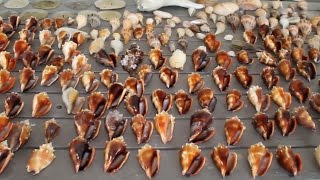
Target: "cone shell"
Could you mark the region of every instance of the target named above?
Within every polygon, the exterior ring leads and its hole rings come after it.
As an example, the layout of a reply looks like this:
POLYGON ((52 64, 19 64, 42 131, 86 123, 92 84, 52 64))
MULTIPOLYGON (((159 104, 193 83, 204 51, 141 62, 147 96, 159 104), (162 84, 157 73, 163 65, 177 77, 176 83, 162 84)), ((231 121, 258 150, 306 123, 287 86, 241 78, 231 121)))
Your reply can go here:
POLYGON ((154 122, 155 128, 159 134, 163 143, 165 144, 171 141, 171 140, 173 136, 174 127, 175 121, 175 117, 174 117, 170 114, 164 111, 163 111, 160 113, 156 114, 155 118, 154 116, 154 122))
POLYGON ((211 153, 211 157, 214 163, 219 170, 223 178, 226 176, 230 175, 235 169, 237 165, 237 161, 238 157, 236 153, 229 150, 230 149, 226 146, 222 145, 219 144, 216 148, 215 146, 211 153))
POLYGON ((33 150, 33 151, 27 163, 27 172, 33 172, 34 176, 35 175, 41 172, 41 171, 49 166, 55 158, 54 151, 53 147, 51 143, 47 143, 49 144, 45 144, 41 145, 39 149, 33 150))
POLYGON ((142 114, 138 114, 134 116, 131 121, 131 127, 134 134, 136 136, 137 144, 146 143, 149 141, 152 135, 154 126, 153 125, 152 121, 149 121, 145 119, 146 118, 141 115, 142 114))
POLYGON ((302 170, 303 166, 302 160, 300 155, 293 152, 290 146, 280 146, 277 148, 276 155, 277 160, 281 167, 288 171, 290 174, 291 175, 295 176, 299 174, 302 170))
POLYGON ((35 94, 33 99, 32 106, 32 117, 38 118, 41 117, 45 116, 50 110, 52 106, 52 103, 47 93, 45 92, 40 92, 42 93, 35 94))
POLYGON ((206 109, 201 109, 203 110, 198 110, 194 112, 190 119, 190 131, 189 142, 197 144, 208 141, 209 140, 214 136, 216 131, 214 127, 212 127, 213 121, 213 117, 211 113, 206 109))
POLYGON ((273 154, 260 142, 258 143, 253 145, 252 144, 248 150, 248 160, 251 167, 252 173, 253 178, 255 178, 257 176, 263 176, 266 174, 270 167, 272 162, 273 154))
POLYGON ((182 146, 179 152, 180 159, 180 163, 182 170, 182 175, 189 176, 193 176, 199 174, 202 169, 203 168, 206 161, 206 159, 202 154, 201 156, 201 151, 198 146, 192 143, 187 143, 183 146, 182 146))
POLYGON ((142 147, 142 148, 138 150, 138 156, 137 154, 138 161, 140 165, 145 172, 148 178, 151 179, 158 173, 160 166, 160 150, 157 150, 153 147, 147 144, 142 147))
POLYGON ((224 129, 225 133, 228 146, 229 145, 236 145, 241 139, 243 134, 246 129, 246 128, 239 118, 236 116, 225 120, 224 129))
POLYGON ((281 131, 282 135, 284 136, 288 136, 294 133, 297 126, 297 120, 291 116, 291 113, 287 110, 283 108, 280 107, 275 114, 274 118, 276 123, 281 131))
POLYGON ((263 137, 264 140, 270 139, 273 135, 274 131, 274 121, 269 119, 267 115, 263 113, 258 113, 254 115, 252 123, 255 128, 259 134, 263 137))
POLYGON ((128 121, 126 121, 128 120, 123 118, 123 114, 121 114, 116 110, 112 111, 110 111, 107 115, 105 121, 105 128, 108 134, 109 138, 109 140, 112 140, 114 138, 121 137, 126 129, 128 121))
POLYGON ((191 108, 192 104, 192 98, 190 97, 189 96, 184 90, 180 90, 176 92, 175 95, 174 99, 176 107, 177 107, 179 114, 187 114, 191 108))

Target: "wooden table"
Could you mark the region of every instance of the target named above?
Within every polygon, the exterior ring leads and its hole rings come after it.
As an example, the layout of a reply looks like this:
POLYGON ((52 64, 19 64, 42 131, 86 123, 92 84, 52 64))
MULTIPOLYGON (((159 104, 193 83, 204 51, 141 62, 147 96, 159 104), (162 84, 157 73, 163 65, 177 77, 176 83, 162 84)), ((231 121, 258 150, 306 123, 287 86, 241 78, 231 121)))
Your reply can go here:
MULTIPOLYGON (((33 123, 31 136, 28 143, 20 150, 16 152, 13 159, 5 171, 0 177, 7 180, 13 180, 20 179, 47 180, 66 179, 70 180, 105 179, 129 179, 136 180, 147 179, 144 172, 139 165, 136 158, 137 150, 143 145, 137 145, 135 138, 129 125, 124 135, 125 140, 131 153, 127 163, 117 173, 109 174, 103 172, 104 157, 103 153, 107 135, 103 126, 99 135, 92 143, 97 150, 95 159, 91 167, 84 172, 75 173, 68 152, 68 144, 76 135, 72 114, 67 116, 66 110, 62 103, 60 86, 57 80, 51 87, 43 87, 38 83, 34 89, 20 94, 26 103, 24 108, 18 117, 11 121, 15 122, 28 119, 33 123), (54 117, 62 127, 60 135, 53 142, 56 158, 51 165, 37 176, 26 172, 26 163, 32 150, 44 143, 44 121, 54 117), (43 91, 47 92, 53 102, 53 107, 46 117, 36 119, 31 117, 31 105, 34 94, 43 91)), ((214 126, 217 132, 215 136, 209 141, 200 145, 203 155, 208 158, 205 166, 199 175, 189 178, 206 180, 213 179, 223 179, 209 156, 212 148, 220 143, 226 144, 223 127, 225 119, 234 116, 238 116, 247 128, 239 144, 230 148, 238 153, 238 165, 233 174, 225 179, 252 179, 251 170, 247 160, 247 149, 251 145, 261 141, 274 153, 278 145, 291 145, 294 151, 301 154, 304 166, 302 173, 291 179, 319 179, 320 171, 313 154, 314 148, 320 144, 320 130, 312 131, 299 126, 294 134, 288 137, 283 137, 277 127, 274 136, 269 140, 264 141, 256 131, 251 124, 251 118, 256 113, 246 96, 246 91, 233 76, 229 90, 235 88, 242 92, 245 105, 240 112, 228 112, 226 106, 226 92, 220 92, 212 80, 211 73, 216 64, 213 53, 208 53, 213 61, 206 70, 201 73, 206 83, 205 86, 211 88, 215 91, 218 102, 214 114, 214 126)), ((195 110, 200 109, 196 95, 191 95, 193 102, 191 110, 185 115, 179 115, 175 106, 169 112, 176 117, 173 141, 165 145, 161 141, 158 134, 155 130, 149 143, 161 151, 160 173, 153 179, 163 180, 178 179, 188 179, 182 176, 178 153, 181 146, 186 143, 189 135, 189 118, 195 110)), ((147 119, 152 120, 156 113, 150 98, 152 91, 159 88, 173 94, 180 89, 187 90, 186 76, 194 71, 191 56, 194 49, 204 43, 195 37, 188 39, 187 60, 183 71, 179 71, 179 80, 174 87, 167 89, 163 83, 159 81, 159 72, 154 70, 151 83, 146 87, 145 94, 148 98, 149 110, 147 114, 147 119)), ((288 173, 280 167, 274 158, 270 169, 265 176, 257 179, 269 179, 278 180, 288 178, 288 173)), ((270 92, 263 83, 260 76, 263 66, 256 59, 253 64, 248 65, 249 71, 254 77, 253 84, 262 86, 265 92, 270 92)), ((106 67, 96 63, 94 59, 88 52, 89 40, 79 48, 87 57, 97 78, 99 78, 99 72, 106 67)), ((234 35, 229 28, 225 33, 217 36, 222 42, 222 50, 230 50, 230 42, 223 40, 224 34, 233 34, 236 39, 242 39, 242 26, 234 35)), ((188 16, 187 10, 182 8, 163 8, 162 10, 170 12, 184 20, 190 20, 195 19, 188 16)), ((147 55, 150 49, 146 43, 145 35, 140 41, 133 40, 124 48, 127 49, 135 41, 146 54, 143 63, 150 64, 147 55)), ((294 97, 290 110, 301 105, 306 106, 316 122, 318 129, 320 115, 310 108, 308 102, 300 105, 294 97)), ((298 74, 296 79, 301 79, 315 92, 319 92, 318 77, 309 83, 298 74)), ((320 3, 309 2, 310 16, 319 15, 320 3)), ((124 82, 128 75, 118 61, 118 66, 113 70, 120 75, 120 82, 124 82)), ((124 102, 117 108, 124 116, 130 120, 131 116, 125 108, 124 102)), ((132 12, 137 12, 134 0, 128 0, 126 9, 132 12)), ((272 102, 271 106, 267 113, 272 119, 278 107, 272 102)), ((63 6, 63 4, 56 9, 49 10, 49 16, 54 12, 62 10, 74 11, 63 6)), ((32 44, 32 50, 37 51, 39 44, 38 35, 32 44)), ((0 94, 0 111, 4 110, 3 101, 7 94, 0 94)), ((288 83, 281 77, 280 85, 288 92, 288 83)), ((12 52, 13 43, 18 37, 17 32, 11 40, 8 50, 12 52)), ((80 83, 77 87, 82 96, 89 96, 85 92, 83 87, 80 83)), ((239 64, 234 57, 233 64, 229 72, 233 72, 239 64)), ((11 92, 20 92, 20 85, 17 81, 11 92)), ((111 52, 110 47, 111 35, 106 42, 106 51, 111 52)), ((36 74, 40 77, 44 66, 36 67, 36 74)), ((162 47, 165 57, 171 57, 167 47, 162 47)), ((21 62, 12 74, 18 78, 18 70, 22 68, 21 62)), ((156 28, 156 33, 163 32, 164 22, 156 28)), ((178 41, 177 35, 174 29, 170 40, 178 41)), ((98 90, 106 94, 107 89, 101 84, 98 90)), ((62 54, 55 43, 55 54, 62 54)), ((153 17, 153 13, 147 12, 143 17, 153 17)), ((108 23, 104 22, 101 27, 111 28, 108 23)), ((210 20, 210 27, 214 33, 215 26, 210 20)), ((86 26, 83 30, 89 32, 90 28, 86 26)), ((90 9, 97 10, 93 4, 90 9)), ((287 6, 289 2, 285 1, 283 5, 287 6)), ((257 44, 261 45, 260 37, 257 44)), ((33 8, 29 5, 25 9, 33 8)), ((2 5, 0 10, 5 10, 2 5)), ((125 10, 121 8, 121 13, 125 10)), ((65 64, 65 68, 70 66, 65 64)))

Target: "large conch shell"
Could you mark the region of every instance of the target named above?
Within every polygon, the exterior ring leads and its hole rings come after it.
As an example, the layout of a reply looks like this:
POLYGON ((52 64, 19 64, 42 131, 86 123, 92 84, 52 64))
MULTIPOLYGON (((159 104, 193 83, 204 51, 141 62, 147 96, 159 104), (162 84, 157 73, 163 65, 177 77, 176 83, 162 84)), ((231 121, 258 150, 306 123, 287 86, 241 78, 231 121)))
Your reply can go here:
POLYGON ((206 158, 202 155, 201 154, 201 149, 196 145, 192 143, 187 143, 183 146, 182 146, 179 152, 180 159, 180 163, 182 168, 182 175, 189 176, 193 175, 197 175, 201 170, 203 168, 206 161, 206 158))
POLYGON ((209 110, 207 109, 201 109, 203 110, 198 110, 194 112, 190 119, 190 131, 189 142, 197 144, 208 141, 215 135, 216 131, 214 127, 212 127, 213 121, 213 117, 209 110))
POLYGON ((160 0, 156 1, 152 0, 137 0, 137 8, 141 11, 151 11, 159 9, 162 7, 169 6, 178 6, 187 8, 200 9, 204 8, 205 6, 202 4, 198 4, 193 2, 189 0, 160 0))
POLYGON ((265 175, 271 165, 272 161, 273 154, 260 142, 258 143, 253 145, 252 144, 248 150, 248 160, 251 167, 252 173, 253 178, 255 178, 257 176, 261 176, 265 175))
POLYGON ((85 109, 81 111, 76 113, 74 117, 74 122, 78 136, 79 136, 86 139, 89 142, 96 138, 99 133, 100 129, 101 123, 100 119, 96 119, 95 114, 87 109, 85 109))
POLYGON ((136 137, 137 143, 138 144, 145 143, 149 141, 153 132, 154 126, 152 122, 145 119, 146 118, 141 115, 142 114, 138 114, 134 116, 131 121, 131 126, 132 130, 136 137))
POLYGON ((216 148, 215 146, 211 153, 211 157, 213 161, 217 167, 219 169, 222 176, 223 177, 230 175, 235 169, 237 165, 237 161, 238 157, 236 153, 229 150, 230 149, 226 146, 222 145, 219 144, 216 148))
POLYGON ((25 120, 13 124, 9 134, 7 138, 7 142, 11 152, 15 152, 24 146, 27 142, 30 136, 32 130, 31 127, 29 120, 25 120))
POLYGON ((291 175, 295 176, 301 172, 303 168, 303 163, 300 154, 294 153, 291 148, 292 147, 286 146, 279 146, 277 149, 276 156, 277 160, 281 167, 288 171, 290 174, 291 175))
POLYGON ((108 134, 109 138, 109 140, 113 140, 111 139, 116 138, 122 136, 124 132, 125 131, 127 126, 128 120, 123 118, 123 114, 121 114, 116 110, 114 111, 110 111, 107 115, 105 119, 105 128, 108 134))
POLYGON ((138 154, 137 156, 139 163, 149 179, 150 179, 158 173, 160 166, 160 150, 157 150, 153 147, 148 144, 147 144, 142 147, 142 148, 138 150, 138 154))
POLYGON ((20 94, 16 93, 12 92, 14 93, 10 93, 6 98, 4 103, 5 109, 5 113, 9 118, 13 118, 17 116, 21 111, 24 106, 24 102, 21 97, 20 94))
POLYGON ((84 103, 85 99, 84 97, 79 97, 79 93, 75 88, 71 87, 70 87, 65 90, 63 90, 62 95, 62 101, 66 108, 68 114, 74 114, 80 111, 84 103))
POLYGON ((0 140, 1 142, 5 140, 8 136, 13 127, 13 124, 10 120, 4 113, 1 113, 0 116, 0 132, 1 132, 0 136, 0 140))
POLYGON ((165 144, 170 141, 171 141, 172 137, 173 137, 173 133, 175 121, 175 117, 168 113, 164 111, 160 112, 162 113, 156 114, 156 116, 154 118, 154 124, 155 128, 159 134, 163 143, 165 144))
POLYGON ((8 70, 2 69, 0 71, 0 93, 5 93, 7 92, 14 86, 16 78, 13 76, 11 74, 8 70))
POLYGON ((33 172, 34 176, 35 175, 39 173, 44 169, 50 165, 55 158, 54 151, 53 147, 51 143, 47 143, 49 144, 45 144, 41 145, 39 149, 33 150, 33 151, 28 161, 27 166, 27 172, 33 172))
POLYGON ((37 117, 35 118, 41 117, 47 114, 50 110, 52 106, 52 103, 47 93, 45 92, 40 92, 42 93, 35 94, 33 99, 32 106, 32 117, 37 117))

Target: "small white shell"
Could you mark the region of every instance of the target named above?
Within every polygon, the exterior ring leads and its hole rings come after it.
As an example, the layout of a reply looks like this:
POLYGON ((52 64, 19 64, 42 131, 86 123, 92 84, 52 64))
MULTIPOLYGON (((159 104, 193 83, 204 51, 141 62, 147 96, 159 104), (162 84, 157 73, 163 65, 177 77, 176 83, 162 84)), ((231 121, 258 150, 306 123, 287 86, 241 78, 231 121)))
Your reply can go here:
POLYGON ((273 2, 272 0, 272 8, 276 10, 280 8, 283 8, 283 6, 282 2, 278 0, 274 0, 273 2))
POLYGON ((101 37, 100 37, 96 39, 91 42, 89 46, 89 52, 91 55, 95 53, 97 53, 102 49, 104 48, 104 43, 105 39, 101 37))
POLYGON ((153 14, 156 16, 166 19, 172 18, 173 17, 171 13, 166 12, 164 11, 157 10, 153 11, 153 14))
POLYGON ((87 16, 80 14, 79 13, 76 17, 77 27, 77 29, 80 29, 86 26, 87 24, 87 16))
POLYGON ((196 36, 197 38, 203 40, 204 39, 206 35, 202 33, 197 33, 196 36))
POLYGON ((192 25, 189 21, 183 21, 182 23, 183 27, 188 28, 192 25))
POLYGON ((301 18, 298 16, 294 16, 296 17, 290 17, 289 16, 288 21, 290 24, 294 24, 299 23, 301 18))
POLYGON ((162 22, 162 18, 158 16, 154 16, 156 17, 154 18, 157 26, 159 24, 162 22))
POLYGON ((210 32, 210 28, 208 24, 204 24, 200 26, 200 30, 203 32, 210 32))
POLYGON ((173 21, 177 24, 181 23, 182 21, 178 16, 174 16, 170 19, 173 21))
POLYGON ((174 28, 176 25, 176 23, 171 19, 167 19, 167 24, 172 28, 174 28))
POLYGON ((234 37, 233 35, 229 34, 228 34, 224 36, 224 39, 228 41, 232 41, 234 37))
POLYGON ((213 12, 213 7, 212 6, 208 6, 205 8, 205 12, 208 14, 212 14, 213 12))
POLYGON ((289 22, 287 18, 280 18, 280 23, 283 29, 287 28, 289 26, 289 22))
POLYGON ((236 55, 234 51, 228 51, 227 54, 232 57, 235 57, 236 55))
POLYGON ((155 21, 151 18, 147 18, 146 23, 147 24, 153 24, 154 22, 155 21))
POLYGON ((277 27, 279 23, 279 22, 276 18, 272 17, 270 19, 269 17, 270 28, 273 29, 277 27))
POLYGON ((217 22, 216 25, 217 28, 215 34, 216 35, 223 33, 226 29, 226 27, 225 23, 221 22, 217 22))
POLYGON ((184 28, 177 28, 177 30, 176 30, 179 38, 180 38, 184 36, 185 36, 186 32, 184 28))
POLYGON ((116 56, 118 56, 120 52, 121 53, 123 50, 123 44, 120 40, 120 36, 121 37, 119 33, 114 33, 113 36, 114 40, 111 41, 110 45, 112 49, 113 49, 116 56))
POLYGON ((111 19, 109 23, 111 24, 112 28, 112 32, 115 32, 120 26, 120 20, 118 18, 115 18, 111 19))
POLYGON ((190 21, 191 24, 198 25, 202 25, 207 23, 207 20, 203 19, 197 19, 190 21))
POLYGON ((169 63, 172 68, 178 68, 182 70, 183 70, 184 65, 186 61, 186 54, 182 51, 178 49, 176 49, 173 53, 171 57, 169 59, 169 63))
POLYGON ((217 19, 217 15, 213 13, 214 14, 210 14, 209 18, 210 16, 210 19, 214 22, 212 23, 216 23, 217 19))
POLYGON ((207 15, 204 11, 200 11, 196 13, 195 16, 200 19, 207 20, 207 15))
POLYGON ((195 14, 196 10, 195 8, 188 8, 188 12, 189 16, 193 16, 195 14))
POLYGON ((91 38, 93 39, 97 39, 98 37, 98 30, 94 29, 92 29, 90 33, 91 38))
POLYGON ((183 29, 185 30, 185 35, 187 35, 189 37, 193 37, 195 35, 193 31, 188 28, 183 29))

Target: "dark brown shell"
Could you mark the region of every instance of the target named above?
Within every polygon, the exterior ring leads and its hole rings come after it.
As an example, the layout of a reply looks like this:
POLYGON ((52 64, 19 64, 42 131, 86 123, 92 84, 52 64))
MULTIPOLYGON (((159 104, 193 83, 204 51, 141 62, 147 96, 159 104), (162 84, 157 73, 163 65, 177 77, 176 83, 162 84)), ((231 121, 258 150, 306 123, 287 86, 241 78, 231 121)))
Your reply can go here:
POLYGON ((1 32, 6 34, 8 37, 9 38, 11 38, 15 32, 15 30, 12 24, 8 23, 3 23, 1 20, 1 25, 0 30, 1 32))
POLYGON ((133 117, 132 118, 131 123, 131 127, 134 134, 136 136, 137 144, 146 143, 149 141, 152 135, 154 127, 153 124, 153 122, 151 121, 146 120, 141 114, 138 114, 133 117))
POLYGON ((282 87, 278 86, 274 86, 271 91, 271 97, 274 102, 279 106, 285 109, 288 109, 291 105, 292 101, 291 94, 289 92, 285 92, 282 87))
POLYGON ((187 94, 184 90, 180 90, 176 92, 174 98, 175 104, 177 108, 180 115, 188 113, 188 112, 191 108, 192 104, 192 99, 193 98, 189 97, 188 92, 187 94))
POLYGON ((296 73, 296 71, 292 66, 290 61, 286 59, 283 59, 279 62, 278 67, 279 72, 285 79, 285 80, 289 81, 293 79, 295 77, 296 73))
POLYGON ((199 103, 202 108, 206 108, 211 112, 213 112, 216 106, 217 100, 217 98, 216 98, 213 90, 209 88, 204 88, 200 90, 198 94, 198 99, 199 103))
POLYGON ((195 93, 199 91, 204 87, 205 83, 201 75, 202 74, 196 73, 192 72, 194 73, 188 74, 188 78, 187 79, 189 89, 189 93, 195 93))
POLYGON ((259 61, 263 64, 270 66, 275 66, 273 67, 277 66, 277 61, 276 59, 272 54, 265 51, 261 51, 263 52, 257 52, 257 54, 259 61))
POLYGON ((0 144, 0 174, 2 174, 10 162, 13 157, 14 153, 12 152, 11 151, 9 147, 3 142, 1 143, 0 144))
POLYGON ((258 32, 258 33, 261 37, 263 39, 268 35, 270 30, 268 25, 264 24, 260 26, 259 25, 258 32))
POLYGON ((230 84, 232 75, 227 72, 223 67, 217 66, 213 71, 212 73, 213 79, 215 82, 215 83, 218 87, 220 91, 225 91, 230 84))
POLYGON ((274 130, 274 121, 269 119, 267 115, 263 113, 258 113, 254 115, 252 123, 255 128, 258 132, 263 138, 265 140, 269 139, 273 136, 274 130))
POLYGON ((59 135, 61 127, 57 122, 55 119, 50 119, 52 120, 47 120, 44 125, 45 142, 48 143, 52 142, 52 141, 55 137, 59 135))
POLYGON ((114 108, 112 107, 117 107, 122 101, 123 100, 125 95, 126 95, 126 90, 122 84, 120 83, 113 83, 109 88, 109 90, 107 94, 107 109, 114 108))
POLYGON ((95 118, 99 118, 103 116, 106 110, 107 100, 101 92, 92 92, 88 97, 88 109, 94 114, 95 118))
POLYGON ((279 108, 275 114, 274 118, 277 125, 281 131, 282 135, 284 136, 288 136, 294 133, 297 126, 297 122, 295 118, 292 118, 290 112, 287 110, 283 108, 279 108))
POLYGON ((300 155, 293 152, 290 146, 280 146, 277 148, 276 155, 277 160, 281 167, 288 171, 290 174, 290 176, 295 176, 301 172, 303 168, 303 163, 300 155))
POLYGON ((182 170, 182 175, 189 176, 193 176, 199 174, 202 169, 203 168, 206 161, 206 158, 202 155, 201 154, 201 149, 196 145, 192 143, 186 143, 185 145, 181 147, 180 152, 179 150, 180 163, 182 170))
POLYGON ((45 67, 42 72, 41 86, 51 86, 59 77, 58 70, 56 66, 49 65, 45 66, 45 67))
POLYGON ((213 52, 217 52, 220 49, 221 45, 221 41, 215 39, 215 35, 212 33, 210 33, 206 35, 204 39, 203 38, 204 43, 209 50, 209 51, 213 52))
POLYGON ((298 62, 297 63, 297 69, 298 73, 302 75, 304 77, 310 82, 313 79, 315 79, 317 71, 316 65, 312 62, 308 61, 300 61, 298 62))
POLYGON ((52 47, 48 45, 41 45, 39 48, 37 56, 39 61, 40 66, 42 64, 46 64, 50 61, 54 54, 54 51, 52 47))
POLYGON ((53 25, 55 29, 57 29, 63 26, 65 22, 65 19, 63 18, 55 18, 53 22, 53 25))
POLYGON ((152 100, 153 103, 158 113, 163 112, 161 111, 165 111, 167 112, 171 109, 173 101, 173 98, 171 94, 168 94, 164 91, 160 89, 157 89, 153 91, 151 96, 152 100))
POLYGON ((11 74, 8 70, 2 69, 0 69, 0 93, 5 93, 9 91, 11 89, 12 89, 15 83, 16 78, 13 76, 11 74))
POLYGON ((65 62, 63 57, 61 56, 55 56, 57 57, 53 57, 49 63, 51 65, 56 66, 59 72, 61 71, 63 67, 65 62))
POLYGON ((239 118, 236 116, 231 118, 230 118, 225 121, 224 128, 225 133, 228 146, 229 145, 236 145, 240 140, 241 139, 244 132, 246 128, 239 118))
POLYGON ((244 103, 242 99, 241 101, 241 96, 242 96, 241 92, 235 89, 228 91, 227 95, 226 96, 226 101, 228 110, 231 111, 235 112, 241 110, 244 105, 244 103))
POLYGON ((126 89, 127 89, 129 93, 135 94, 140 97, 143 95, 144 91, 144 84, 143 80, 137 80, 136 78, 132 77, 128 77, 125 81, 124 85, 126 89))
POLYGON ((105 148, 104 161, 104 171, 109 173, 113 173, 119 170, 126 162, 128 158, 130 153, 129 152, 127 149, 127 145, 124 141, 123 137, 121 135, 120 137, 112 139, 112 140, 106 142, 105 148))
POLYGON ((280 39, 284 38, 284 36, 282 32, 280 27, 277 27, 273 29, 271 33, 271 35, 273 35, 276 39, 280 39))
POLYGON ((203 110, 198 110, 194 112, 190 119, 190 135, 188 140, 189 142, 197 144, 208 141, 209 140, 214 136, 216 131, 214 127, 212 127, 213 121, 213 117, 211 113, 206 109, 201 109, 203 110))
MULTIPOLYGON (((145 32, 145 28, 144 27, 140 25, 140 26, 135 27, 133 30, 133 35, 136 39, 140 40, 144 34, 145 32)), ((160 37, 159 38, 160 40, 160 37)))
POLYGON ((201 71, 205 69, 208 65, 210 63, 211 59, 212 58, 208 57, 208 54, 206 50, 206 47, 202 46, 199 46, 198 48, 193 51, 192 55, 192 59, 194 66, 194 70, 197 71, 201 71))
POLYGON ((4 141, 8 136, 13 126, 13 124, 8 117, 3 114, 0 114, 0 142, 4 141))
POLYGON ((78 83, 80 78, 76 76, 75 76, 74 72, 70 69, 64 69, 59 75, 60 85, 62 89, 62 91, 63 91, 69 88, 69 87, 76 88, 76 87, 78 83))
POLYGON ((250 147, 248 150, 248 160, 251 167, 253 179, 254 178, 257 176, 263 176, 266 174, 270 167, 272 162, 273 155, 261 142, 256 144, 250 146, 250 147))
POLYGON ((320 112, 320 93, 313 93, 310 97, 309 102, 312 108, 318 112, 319 114, 320 112))
POLYGON ((263 68, 261 75, 261 77, 263 81, 268 88, 269 89, 270 89, 274 86, 277 86, 280 80, 280 77, 276 75, 275 74, 274 68, 272 67, 266 66, 268 67, 263 68))
POLYGON ((160 49, 151 49, 149 53, 149 59, 155 69, 159 69, 160 68, 164 65, 167 60, 167 58, 163 57, 162 52, 160 49))
POLYGON ((310 48, 309 52, 308 50, 308 54, 309 60, 310 60, 316 63, 319 63, 320 59, 319 57, 320 55, 319 49, 315 48, 310 48))
POLYGON ((280 48, 281 45, 279 41, 277 41, 277 39, 272 35, 267 35, 264 40, 264 45, 266 49, 271 51, 275 53, 276 53, 280 50, 281 46, 280 48))
POLYGON ((12 26, 15 31, 18 27, 20 23, 20 17, 16 15, 12 15, 8 17, 8 21, 12 26))
POLYGON ((10 42, 10 41, 6 34, 2 33, 0 33, 0 50, 2 51, 6 50, 10 42))
POLYGON ((21 59, 24 66, 26 67, 30 67, 34 69, 39 65, 39 59, 36 54, 32 51, 31 50, 27 50, 25 51, 21 54, 19 59, 21 59))
POLYGON ((243 37, 245 41, 246 42, 251 44, 255 44, 257 40, 257 37, 253 31, 246 31, 243 33, 243 37))
POLYGON ((75 170, 76 173, 80 171, 84 171, 91 166, 95 156, 95 148, 91 146, 90 145, 84 138, 80 137, 77 137, 70 142, 72 143, 69 143, 69 154, 74 166, 75 170))
POLYGON ((238 52, 237 55, 237 59, 239 63, 244 64, 251 64, 253 61, 253 59, 249 57, 249 53, 245 50, 242 50, 238 52))
POLYGON ((237 165, 237 155, 235 152, 231 152, 227 146, 222 145, 218 145, 216 148, 215 146, 211 153, 211 157, 214 163, 219 170, 223 178, 226 176, 230 175, 235 169, 237 165))
POLYGON ((19 76, 20 86, 21 92, 27 91, 27 90, 31 89, 36 86, 37 82, 39 78, 36 76, 35 75, 35 71, 30 67, 25 68, 25 66, 23 69, 19 71, 19 76))
POLYGON ((12 128, 7 138, 8 145, 12 152, 14 152, 18 150, 24 146, 28 141, 32 130, 31 129, 31 125, 28 119, 24 121, 21 121, 13 124, 12 128))
POLYGON ((40 92, 42 93, 35 94, 32 103, 32 117, 38 118, 41 117, 45 116, 50 110, 52 106, 52 102, 51 102, 50 98, 46 92, 40 92))
POLYGON ((111 140, 114 138, 116 138, 122 136, 124 132, 125 131, 127 126, 128 120, 123 118, 123 114, 121 114, 116 110, 112 111, 110 111, 107 115, 105 119, 105 128, 108 134, 109 140, 111 140))
POLYGON ((35 17, 32 16, 25 21, 25 25, 24 29, 30 30, 31 32, 35 32, 37 30, 38 26, 39 26, 38 21, 35 17))
POLYGON ((176 83, 178 80, 178 71, 170 68, 168 67, 162 67, 159 72, 160 80, 165 84, 167 88, 173 87, 176 83))
POLYGON ((148 178, 150 179, 155 176, 158 172, 160 167, 160 151, 155 149, 155 148, 147 144, 142 147, 142 148, 138 150, 138 154, 137 157, 140 165, 145 172, 148 178))
POLYGON ((241 66, 237 67, 234 73, 235 76, 238 81, 244 88, 248 89, 251 85, 253 81, 253 76, 249 74, 249 71, 247 67, 245 66, 241 66))
POLYGON ((79 32, 75 32, 72 37, 73 38, 71 38, 73 42, 75 42, 78 46, 78 47, 84 43, 86 39, 86 35, 85 37, 84 33, 77 31, 79 32))
POLYGON ((86 109, 76 113, 74 117, 74 121, 76 129, 78 136, 79 136, 87 140, 87 141, 91 141, 95 139, 98 135, 100 130, 101 122, 99 119, 96 119, 94 114, 90 111, 86 109))
POLYGON ((216 61, 217 65, 218 65, 226 69, 227 70, 229 69, 232 64, 232 60, 231 58, 226 51, 219 51, 216 55, 216 59, 215 57, 216 61))
POLYGON ((108 88, 110 88, 110 87, 112 84, 117 82, 119 78, 119 75, 111 70, 107 69, 105 69, 101 71, 100 74, 100 80, 102 83, 103 84, 108 88))
POLYGON ((138 76, 140 80, 143 80, 145 86, 150 83, 150 82, 152 78, 153 73, 152 72, 151 66, 146 64, 144 64, 140 66, 138 72, 138 76))
POLYGON ((102 49, 98 52, 93 54, 93 55, 98 63, 103 64, 103 65, 108 67, 115 68, 117 65, 117 58, 115 54, 113 53, 109 54, 103 49, 102 49))
POLYGON ((135 115, 140 114, 144 116, 146 116, 146 115, 148 111, 148 105, 147 100, 145 96, 139 96, 135 94, 131 94, 131 93, 127 95, 125 100, 126 108, 130 114, 134 116, 135 115))
POLYGON ((188 41, 186 37, 184 35, 182 38, 181 36, 178 40, 178 43, 181 47, 183 50, 184 52, 188 47, 188 41))
POLYGON ((12 118, 16 117, 21 111, 24 106, 24 102, 21 98, 21 96, 17 93, 10 93, 6 98, 4 104, 5 108, 5 112, 7 116, 7 117, 12 118))
POLYGON ((308 86, 307 88, 302 81, 298 79, 296 79, 291 81, 289 86, 289 90, 292 95, 297 98, 297 100, 301 103, 303 103, 308 99, 311 92, 311 90, 308 86))
POLYGON ((300 106, 300 107, 295 108, 293 113, 293 117, 291 118, 297 119, 295 120, 299 123, 298 124, 306 128, 308 128, 313 130, 317 129, 316 128, 315 122, 314 122, 312 117, 304 106, 300 106))

